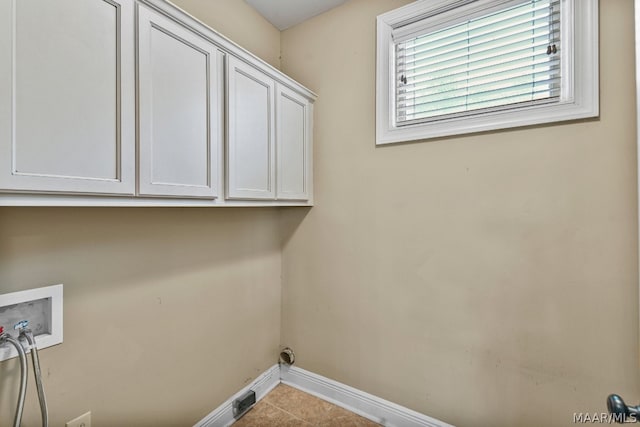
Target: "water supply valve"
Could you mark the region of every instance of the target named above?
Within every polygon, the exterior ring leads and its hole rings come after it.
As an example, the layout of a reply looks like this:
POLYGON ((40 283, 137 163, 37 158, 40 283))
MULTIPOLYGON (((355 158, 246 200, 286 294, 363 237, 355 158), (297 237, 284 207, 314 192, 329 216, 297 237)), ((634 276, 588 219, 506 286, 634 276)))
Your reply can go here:
POLYGON ((27 320, 21 320, 14 325, 14 330, 20 330, 27 329, 29 325, 29 321, 27 320))

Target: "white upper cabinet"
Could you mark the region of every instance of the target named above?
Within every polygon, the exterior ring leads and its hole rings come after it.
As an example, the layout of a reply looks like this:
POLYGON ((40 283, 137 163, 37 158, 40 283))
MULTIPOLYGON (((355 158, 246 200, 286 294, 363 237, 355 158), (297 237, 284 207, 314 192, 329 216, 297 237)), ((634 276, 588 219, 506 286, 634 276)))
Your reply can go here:
POLYGON ((229 57, 227 71, 227 132, 228 136, 227 147, 227 199, 275 199, 276 192, 275 185, 275 101, 274 97, 275 83, 273 79, 246 63, 233 57, 229 57))
POLYGON ((309 206, 313 203, 312 176, 312 119, 315 94, 165 0, 0 0, 0 206, 309 206))
POLYGON ((277 181, 277 199, 282 200, 306 200, 310 197, 311 167, 310 163, 312 115, 311 104, 307 99, 290 89, 278 83, 276 89, 276 119, 277 127, 276 131, 277 181))
POLYGON ((47 192, 114 194, 133 194, 135 190, 135 93, 133 0, 2 0, 0 4, 0 191, 29 192, 36 191, 47 192))
POLYGON ((311 148, 312 106, 308 99, 244 62, 235 58, 229 58, 227 72, 227 199, 264 199, 290 201, 304 201, 310 199, 311 185, 311 148))
POLYGON ((220 114, 223 101, 222 55, 212 43, 165 16, 139 5, 138 16, 139 128, 139 194, 145 196, 169 196, 212 198, 218 197, 220 182, 218 171, 222 136, 220 114))

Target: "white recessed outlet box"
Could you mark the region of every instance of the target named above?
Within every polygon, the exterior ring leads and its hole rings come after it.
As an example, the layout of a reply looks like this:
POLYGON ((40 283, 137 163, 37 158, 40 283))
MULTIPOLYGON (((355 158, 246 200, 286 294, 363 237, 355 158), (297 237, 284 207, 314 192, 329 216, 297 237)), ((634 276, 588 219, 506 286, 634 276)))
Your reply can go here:
MULTIPOLYGON (((40 349, 63 343, 63 284, 39 288, 4 294, 0 294, 0 326, 4 328, 5 332, 17 338, 19 332, 13 328, 17 323, 26 320, 35 338, 37 348, 40 349)), ((15 357, 17 357, 17 352, 11 345, 0 346, 0 361, 15 357)), ((22 345, 27 347, 26 341, 22 345)))

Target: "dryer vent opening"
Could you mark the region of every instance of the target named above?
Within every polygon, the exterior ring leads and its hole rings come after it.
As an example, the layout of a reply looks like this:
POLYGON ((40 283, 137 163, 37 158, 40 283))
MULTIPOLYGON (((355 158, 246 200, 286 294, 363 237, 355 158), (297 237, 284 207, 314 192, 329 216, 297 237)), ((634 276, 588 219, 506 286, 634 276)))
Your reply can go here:
POLYGON ((293 351, 293 350, 287 347, 288 348, 285 348, 281 351, 279 359, 280 363, 287 365, 293 365, 295 361, 295 355, 293 351))

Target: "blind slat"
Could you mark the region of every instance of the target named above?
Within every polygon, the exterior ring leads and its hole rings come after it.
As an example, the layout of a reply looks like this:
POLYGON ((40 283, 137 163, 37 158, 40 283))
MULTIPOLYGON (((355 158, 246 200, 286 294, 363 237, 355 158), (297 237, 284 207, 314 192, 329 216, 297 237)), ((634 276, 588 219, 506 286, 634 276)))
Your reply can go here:
MULTIPOLYGON (((542 28, 547 27, 551 33, 555 26, 560 23, 559 14, 554 12, 552 19, 549 19, 549 16, 541 17, 536 17, 532 19, 515 24, 489 30, 479 34, 470 35, 470 31, 466 30, 456 38, 443 38, 444 42, 440 44, 436 44, 428 42, 421 44, 419 49, 415 46, 407 46, 408 42, 397 44, 398 56, 413 56, 454 45, 464 42, 471 39, 482 39, 483 37, 492 36, 499 32, 512 28, 517 29, 515 33, 522 31, 533 30, 537 28, 542 28)), ((503 36, 508 36, 509 34, 503 36)))
MULTIPOLYGON (((552 61, 546 54, 530 55, 521 54, 515 57, 512 57, 510 61, 500 61, 498 57, 487 63, 476 65, 470 66, 465 68, 461 67, 455 67, 459 70, 453 70, 454 67, 446 67, 435 71, 447 71, 438 73, 424 73, 418 76, 412 76, 410 81, 407 77, 407 84, 416 84, 443 78, 453 78, 461 74, 472 75, 474 71, 487 70, 491 70, 495 72, 505 71, 509 66, 509 64, 514 64, 525 65, 521 63, 525 61, 532 66, 544 64, 552 61)), ((398 82, 401 86, 407 86, 398 82)), ((553 61, 560 61, 557 59, 553 59, 553 61)))
MULTIPOLYGON (((504 98, 515 92, 521 95, 533 94, 538 93, 559 91, 559 86, 557 89, 549 88, 560 82, 560 78, 552 78, 533 83, 527 83, 516 85, 512 85, 499 91, 493 90, 480 91, 474 93, 455 96, 445 98, 431 102, 427 101, 411 105, 398 106, 398 112, 419 108, 420 112, 437 110, 437 104, 443 102, 448 102, 458 100, 464 104, 471 97, 476 97, 480 95, 487 95, 487 99, 483 99, 483 101, 504 98), (535 85, 548 86, 541 89, 535 90, 535 85), (431 104, 433 108, 420 108, 431 104)), ((466 103, 469 105, 472 103, 466 103)))
POLYGON ((471 50, 475 54, 491 51, 500 48, 528 41, 542 39, 546 41, 545 45, 554 38, 550 30, 531 33, 537 29, 546 28, 548 24, 541 24, 535 28, 528 27, 502 36, 476 42, 470 42, 474 38, 471 38, 464 44, 452 49, 446 51, 432 53, 436 50, 427 51, 431 53, 429 54, 417 57, 412 54, 398 52, 396 63, 399 71, 405 70, 408 71, 419 68, 444 60, 448 61, 466 57, 471 50), (458 55, 447 56, 456 53, 458 55), (502 41, 502 44, 495 44, 502 41))
POLYGON ((512 48, 504 49, 487 50, 486 52, 474 53, 467 55, 466 60, 462 60, 462 58, 455 62, 445 61, 437 65, 434 63, 408 70, 398 69, 398 74, 407 78, 419 78, 420 76, 427 75, 437 76, 440 71, 452 70, 461 66, 472 68, 478 63, 482 63, 491 60, 496 60, 500 63, 511 62, 524 58, 530 58, 541 57, 552 58, 547 53, 548 42, 544 41, 524 46, 520 45, 512 48))
MULTIPOLYGON (((533 7, 528 7, 519 14, 496 21, 478 23, 487 17, 477 18, 468 22, 476 22, 475 26, 471 23, 471 27, 466 27, 463 29, 461 25, 458 25, 431 33, 424 34, 413 37, 407 40, 394 40, 398 44, 404 44, 410 41, 414 41, 413 49, 424 44, 430 44, 440 40, 452 37, 458 34, 463 34, 470 30, 475 30, 496 24, 496 22, 504 21, 510 18, 515 17, 529 13, 534 13, 540 10, 551 9, 555 12, 559 5, 560 1, 558 0, 550 1, 544 1, 542 2, 538 1, 535 3, 543 3, 533 7), (460 27, 459 32, 454 29, 458 27, 460 27), (425 39, 430 35, 433 39, 425 39), (452 33, 447 33, 447 31, 455 31, 452 33)), ((514 7, 516 8, 522 8, 522 5, 514 7)))
POLYGON ((496 91, 513 87, 513 83, 507 83, 519 79, 531 79, 527 84, 536 86, 539 83, 548 81, 550 78, 557 79, 560 77, 553 76, 549 73, 545 71, 544 73, 540 72, 527 74, 522 74, 501 78, 497 76, 493 79, 487 81, 483 81, 461 87, 457 87, 443 90, 444 85, 428 88, 432 90, 427 93, 421 93, 424 91, 417 91, 407 92, 398 97, 399 102, 406 101, 411 101, 415 103, 416 101, 423 102, 430 98, 439 96, 443 97, 452 96, 455 92, 466 91, 467 94, 473 94, 477 93, 477 89, 491 85, 491 90, 496 91), (534 76, 541 75, 537 78, 534 76))
POLYGON ((517 104, 535 103, 559 98, 562 79, 559 50, 560 46, 560 0, 529 0, 521 4, 430 33, 419 34, 408 40, 396 43, 396 73, 395 101, 396 121, 400 125, 423 119, 427 120, 452 114, 474 114, 479 110, 517 104))
POLYGON ((507 74, 521 75, 530 70, 529 74, 536 73, 552 73, 559 74, 560 64, 559 58, 549 61, 540 61, 532 64, 530 61, 524 62, 507 63, 503 66, 499 68, 492 66, 486 67, 475 72, 461 72, 456 75, 449 73, 449 78, 444 82, 437 78, 433 79, 426 77, 422 79, 417 83, 410 83, 396 87, 396 93, 404 93, 413 92, 461 82, 466 82, 471 85, 478 80, 507 74))

